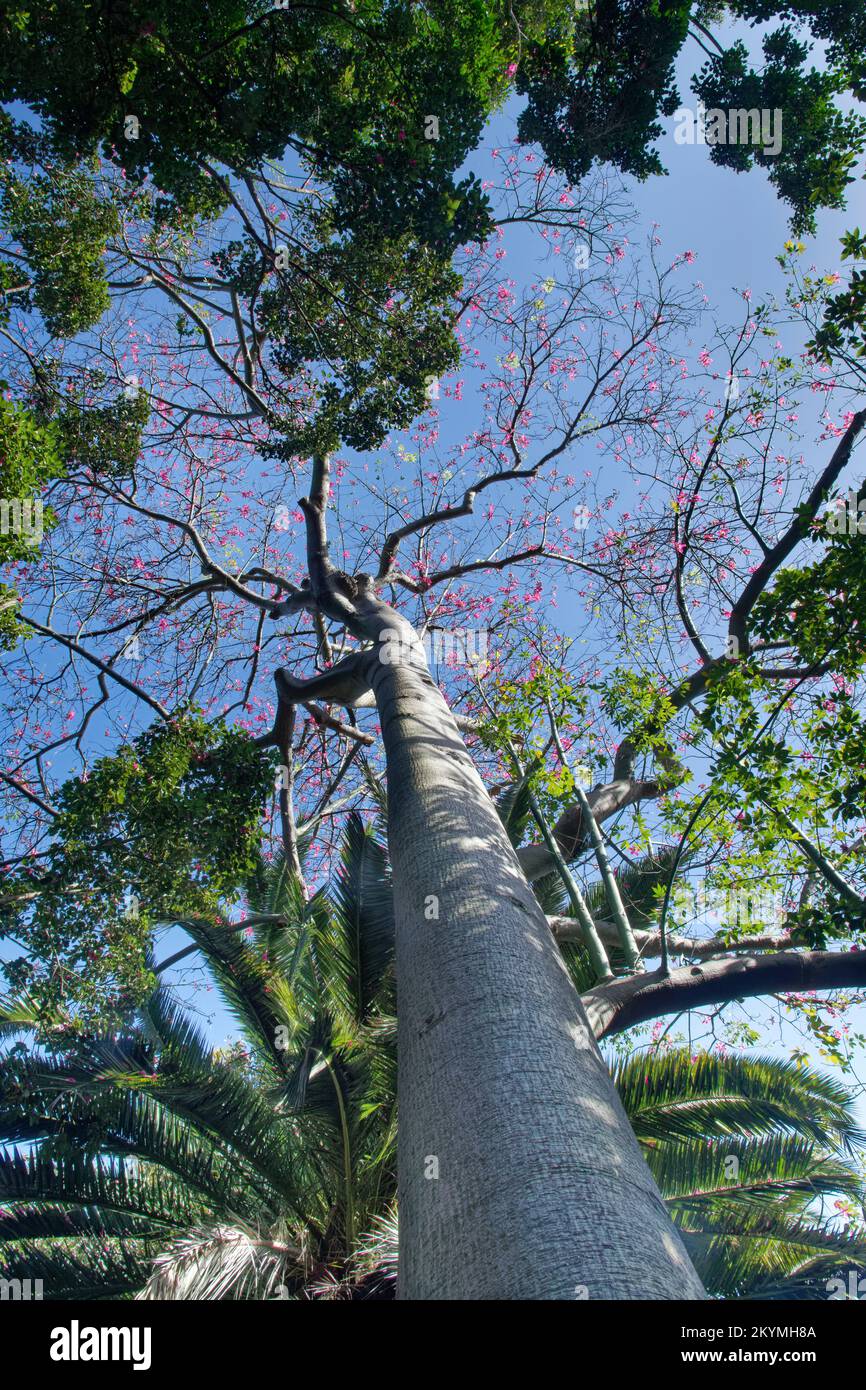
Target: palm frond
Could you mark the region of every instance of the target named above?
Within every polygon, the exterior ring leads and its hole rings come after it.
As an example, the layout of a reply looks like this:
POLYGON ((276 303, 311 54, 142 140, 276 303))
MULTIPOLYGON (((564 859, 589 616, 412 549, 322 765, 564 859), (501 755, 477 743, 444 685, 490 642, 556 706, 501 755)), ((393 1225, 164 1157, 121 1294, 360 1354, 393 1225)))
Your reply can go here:
POLYGON ((394 948, 394 907, 386 854, 357 814, 352 813, 348 820, 341 853, 341 861, 333 888, 333 915, 326 927, 317 931, 316 946, 319 964, 328 986, 328 993, 341 1021, 351 1030, 367 1022, 373 1013, 386 973, 392 965, 394 948))
POLYGON ((648 1162, 670 1208, 685 1216, 699 1214, 703 1223, 721 1210, 762 1203, 776 1211, 799 1210, 819 1196, 840 1195, 857 1198, 863 1189, 859 1175, 841 1160, 821 1152, 813 1143, 791 1135, 777 1133, 756 1138, 730 1137, 714 1141, 696 1140, 655 1145, 647 1153, 648 1162))
POLYGON ((813 1221, 792 1218, 757 1206, 752 1212, 742 1210, 709 1223, 707 1228, 697 1231, 681 1228, 681 1235, 709 1293, 721 1298, 828 1299, 827 1281, 837 1273, 847 1276, 852 1269, 866 1267, 866 1243, 861 1235, 838 1231, 813 1221))
POLYGON ((40 1282, 40 1297, 45 1301, 94 1300, 120 1300, 130 1298, 146 1279, 150 1269, 150 1259, 145 1249, 138 1249, 126 1243, 98 1237, 78 1240, 68 1247, 55 1243, 48 1246, 25 1240, 15 1247, 0 1247, 0 1277, 7 1280, 18 1279, 40 1282))
POLYGON ((90 1207, 136 1215, 168 1230, 188 1225, 197 1218, 197 1209, 183 1185, 158 1169, 146 1170, 100 1157, 66 1156, 49 1157, 36 1153, 27 1155, 15 1151, 0 1155, 0 1201, 4 1204, 55 1204, 90 1207))
POLYGON ((507 785, 498 795, 495 800, 496 810, 512 845, 516 849, 522 844, 531 818, 530 790, 527 783, 522 780, 507 785))
POLYGON ((829 1146, 840 1145, 848 1152, 866 1142, 854 1118, 852 1097, 839 1083, 788 1060, 772 1057, 722 1056, 708 1052, 693 1060, 687 1051, 677 1049, 647 1057, 639 1053, 615 1063, 613 1070, 615 1084, 639 1139, 710 1136, 742 1132, 767 1133, 779 1128, 829 1146))
POLYGON ((33 1032, 45 1021, 36 1006, 25 994, 14 996, 0 995, 0 1038, 33 1032))
POLYGON ((296 1244, 277 1242, 243 1229, 226 1225, 194 1227, 175 1240, 154 1259, 151 1276, 137 1297, 142 1300, 182 1300, 269 1299, 283 1296, 283 1291, 297 1286, 303 1270, 303 1253, 296 1244))

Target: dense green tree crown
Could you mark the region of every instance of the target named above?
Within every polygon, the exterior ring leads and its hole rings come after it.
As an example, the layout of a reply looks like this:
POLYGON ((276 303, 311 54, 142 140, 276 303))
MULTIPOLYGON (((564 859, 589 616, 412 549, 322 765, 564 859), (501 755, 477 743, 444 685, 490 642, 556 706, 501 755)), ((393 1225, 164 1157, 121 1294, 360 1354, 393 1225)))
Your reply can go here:
POLYGON ((845 90, 862 99, 866 18, 857 1, 799 5, 736 3, 703 11, 687 0, 598 0, 584 8, 556 11, 542 36, 529 44, 516 74, 517 89, 529 99, 518 125, 522 138, 540 143, 551 162, 576 183, 599 158, 641 178, 663 171, 663 161, 653 145, 662 132, 660 117, 671 117, 681 103, 674 70, 683 44, 691 35, 709 56, 691 83, 694 94, 710 109, 783 111, 784 131, 780 149, 769 155, 758 145, 719 142, 709 147, 713 161, 743 171, 758 163, 766 167, 781 197, 790 204, 794 229, 813 229, 815 208, 842 206, 854 163, 864 147, 864 119, 841 111, 835 99, 845 90), (780 19, 786 21, 762 38, 763 63, 757 65, 740 39, 725 47, 706 29, 721 13, 754 24, 780 19), (827 44, 827 67, 812 68, 810 36, 827 44))
POLYGON ((16 307, 38 309, 51 335, 72 336, 96 322, 108 307, 109 298, 102 261, 108 237, 119 229, 119 213, 99 193, 94 182, 95 161, 89 164, 57 158, 48 140, 3 112, 0 118, 0 146, 5 160, 0 175, 0 224, 18 246, 15 265, 4 263, 4 291, 16 288, 16 307))
POLYGON ((597 158, 642 177, 664 167, 653 145, 679 101, 673 68, 689 37, 708 55, 692 88, 710 107, 784 109, 784 146, 775 160, 745 145, 714 146, 712 158, 737 169, 765 163, 799 227, 811 226, 816 206, 839 206, 863 137, 863 121, 842 114, 835 101, 841 92, 864 95, 866 19, 858 0, 766 4, 743 0, 717 7, 676 0, 530 0, 508 5, 477 0, 431 0, 427 5, 341 0, 329 9, 223 0, 206 6, 165 2, 112 7, 51 5, 9 9, 1 22, 0 93, 28 104, 43 118, 58 149, 73 158, 105 146, 136 180, 146 175, 186 208, 216 209, 226 198, 216 164, 239 174, 283 155, 287 145, 333 186, 339 227, 414 234, 443 251, 477 234, 485 222, 485 200, 472 178, 454 182, 455 172, 477 142, 485 117, 513 84, 528 101, 519 123, 521 138, 541 143, 550 162, 576 183, 597 158), (755 25, 783 21, 763 37, 763 64, 756 67, 739 38, 726 48, 710 31, 721 17, 755 25), (827 46, 823 72, 808 66, 815 41, 827 46), (430 139, 429 116, 438 119, 438 139, 430 139))
POLYGON ((674 62, 687 36, 691 3, 647 4, 640 0, 620 4, 604 1, 572 12, 565 8, 528 48, 517 74, 517 89, 529 99, 518 125, 522 139, 540 142, 550 160, 576 184, 598 158, 642 178, 664 169, 652 145, 662 131, 658 116, 673 114, 679 102, 673 75, 674 62))
POLYGON ((225 204, 225 191, 211 163, 240 175, 291 150, 335 184, 339 227, 375 226, 390 233, 428 232, 453 244, 477 231, 483 205, 471 180, 454 184, 452 175, 477 141, 485 116, 506 87, 505 62, 511 47, 501 9, 475 0, 447 0, 424 7, 371 0, 317 7, 220 0, 207 6, 159 2, 116 7, 49 5, 6 12, 0 86, 6 98, 27 103, 44 119, 56 148, 72 159, 106 146, 133 179, 149 176, 186 209, 213 210, 225 204), (453 199, 448 229, 436 220, 453 199))
POLYGON ((765 167, 780 197, 790 205, 793 231, 815 231, 815 210, 820 207, 840 208, 845 206, 846 190, 856 172, 856 164, 866 142, 866 121, 857 113, 840 111, 835 102, 841 85, 854 86, 853 74, 844 79, 837 70, 805 69, 810 47, 797 39, 788 24, 763 39, 764 66, 760 72, 752 67, 745 45, 739 42, 707 62, 693 86, 708 109, 769 111, 781 113, 780 149, 769 153, 759 145, 739 143, 715 143, 710 150, 713 162, 742 172, 755 164, 765 167))
POLYGON ((272 760, 243 731, 206 720, 192 709, 150 729, 114 755, 97 760, 86 779, 67 781, 60 797, 51 850, 36 877, 26 871, 7 883, 7 921, 16 913, 34 953, 10 968, 17 984, 45 1001, 67 999, 84 1019, 96 1013, 107 1018, 150 987, 147 952, 154 922, 215 915, 223 903, 231 903, 256 871, 263 830, 262 809, 273 784, 272 760), (41 890, 34 903, 29 891, 37 880, 41 890))
MULTIPOLYGON (((281 415, 291 417, 297 389, 294 383, 285 393, 277 389, 270 399, 279 435, 272 452, 283 459, 345 444, 363 451, 378 446, 389 430, 406 424, 420 413, 425 404, 425 382, 454 368, 460 359, 448 304, 459 288, 460 278, 425 246, 404 237, 396 241, 367 235, 347 241, 330 239, 326 217, 316 219, 317 246, 294 255, 290 273, 273 275, 261 294, 257 319, 261 332, 273 346, 273 363, 288 383, 315 381, 316 409, 308 423, 281 425, 281 415)), ((242 258, 236 273, 229 254, 221 263, 229 279, 245 272, 242 258)), ((260 256, 246 244, 245 253, 260 265, 260 256)))

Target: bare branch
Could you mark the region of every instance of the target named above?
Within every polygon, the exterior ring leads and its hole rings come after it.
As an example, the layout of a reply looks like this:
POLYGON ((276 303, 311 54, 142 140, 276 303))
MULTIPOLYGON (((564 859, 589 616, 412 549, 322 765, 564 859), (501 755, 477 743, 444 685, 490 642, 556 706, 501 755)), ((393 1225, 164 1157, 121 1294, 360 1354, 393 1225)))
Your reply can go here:
POLYGON ((40 796, 28 788, 18 780, 4 771, 0 771, 0 779, 11 786, 26 798, 39 807, 52 817, 57 817, 60 813, 40 796))
POLYGON ((49 627, 44 626, 33 619, 22 615, 22 620, 40 634, 58 642, 82 657, 126 689, 149 705, 164 720, 170 719, 170 713, 160 702, 151 696, 139 686, 122 675, 101 659, 90 652, 69 636, 57 632, 49 627))

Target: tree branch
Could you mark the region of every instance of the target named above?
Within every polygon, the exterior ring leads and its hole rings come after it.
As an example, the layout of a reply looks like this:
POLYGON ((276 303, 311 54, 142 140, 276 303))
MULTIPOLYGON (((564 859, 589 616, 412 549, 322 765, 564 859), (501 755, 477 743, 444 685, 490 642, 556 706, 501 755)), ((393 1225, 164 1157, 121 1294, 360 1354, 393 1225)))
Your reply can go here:
POLYGON ((581 997, 596 1038, 608 1037, 641 1022, 706 1006, 764 995, 841 988, 866 989, 866 950, 840 952, 818 951, 787 951, 764 956, 739 956, 687 966, 664 975, 662 971, 621 979, 594 987, 581 997))
POLYGON ((833 454, 829 464, 818 479, 795 519, 777 543, 771 548, 757 567, 731 610, 728 634, 738 640, 740 653, 748 654, 747 620, 751 610, 772 576, 805 537, 826 495, 835 483, 849 461, 854 443, 866 423, 866 409, 855 414, 833 454))
POLYGON ((126 689, 149 705, 163 720, 168 720, 170 715, 168 710, 139 686, 116 671, 112 667, 71 638, 39 623, 32 618, 22 615, 22 620, 40 634, 58 642, 82 657, 126 689))

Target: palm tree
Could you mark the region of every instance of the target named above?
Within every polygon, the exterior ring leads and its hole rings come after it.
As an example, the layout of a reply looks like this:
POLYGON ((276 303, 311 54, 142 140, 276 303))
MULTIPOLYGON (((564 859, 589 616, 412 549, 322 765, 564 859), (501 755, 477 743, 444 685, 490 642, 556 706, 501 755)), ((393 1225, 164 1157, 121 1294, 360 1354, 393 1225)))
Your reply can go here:
MULTIPOLYGON (((318 893, 308 904, 281 859, 265 876, 247 939, 226 924, 184 922, 238 1024, 244 1042, 228 1052, 211 1049, 165 988, 158 989, 134 1027, 122 1036, 81 1038, 62 1020, 39 1035, 49 1048, 13 1049, 4 1062, 0 1120, 0 1144, 28 1145, 29 1152, 9 1152, 0 1162, 0 1236, 3 1270, 25 1269, 57 1298, 127 1296, 138 1290, 153 1298, 302 1297, 310 1290, 375 1297, 379 1279, 353 1263, 359 1240, 394 1197, 396 1141, 391 902, 383 851, 357 818, 350 820, 330 898, 318 893)), ((37 1028, 37 1019, 25 1002, 6 1006, 1 1023, 7 1035, 37 1028)))
MULTIPOLYGON (((162 987, 126 1035, 81 1038, 65 1020, 41 1026, 26 1001, 5 1004, 0 1026, 11 1038, 30 1031, 43 1046, 13 1045, 0 1070, 0 1145, 25 1147, 0 1157, 0 1275, 41 1279, 51 1298, 392 1298, 396 1265, 396 1065, 393 984, 393 918, 386 856, 355 816, 350 819, 332 890, 306 902, 282 859, 268 870, 251 902, 249 937, 223 923, 185 922, 244 1039, 230 1050, 211 1049, 162 987)), ((778 1059, 701 1056, 675 1051, 633 1056, 612 1068, 616 1086, 659 1188, 708 1291, 721 1297, 825 1296, 828 1275, 866 1261, 866 1240, 838 1231, 817 1206, 833 1196, 862 1199, 861 1180, 849 1156, 862 1139, 851 1116, 852 1100, 840 1084, 778 1059)))

